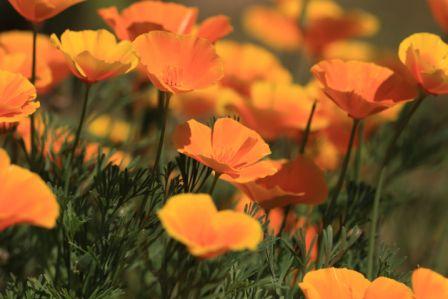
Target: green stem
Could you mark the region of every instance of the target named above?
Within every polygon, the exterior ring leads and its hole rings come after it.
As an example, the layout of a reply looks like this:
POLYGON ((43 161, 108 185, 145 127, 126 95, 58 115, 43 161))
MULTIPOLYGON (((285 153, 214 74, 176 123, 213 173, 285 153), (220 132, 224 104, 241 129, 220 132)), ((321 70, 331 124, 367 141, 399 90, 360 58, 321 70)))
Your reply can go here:
MULTIPOLYGON (((32 26, 33 30, 32 55, 31 76, 30 82, 34 85, 36 81, 36 75, 37 53, 37 43, 38 31, 37 26, 34 25, 32 26)), ((30 114, 30 134, 31 156, 31 161, 33 161, 36 150, 35 139, 35 121, 34 114, 30 114)))
POLYGON ((354 143, 355 138, 358 125, 359 125, 360 121, 359 119, 353 119, 353 123, 351 132, 345 157, 344 158, 341 170, 338 181, 333 194, 327 207, 326 211, 327 215, 328 213, 336 202, 337 202, 339 196, 344 182, 349 163, 353 145, 354 143))
POLYGON ((75 139, 70 157, 70 162, 72 161, 75 155, 77 147, 78 146, 83 127, 85 120, 87 112, 88 103, 91 86, 91 85, 92 84, 86 83, 86 87, 85 96, 83 104, 82 110, 78 127, 76 132, 75 139))
POLYGON ((162 105, 163 120, 162 118, 161 128, 157 152, 153 168, 153 173, 154 173, 159 170, 159 166, 163 148, 165 135, 167 121, 169 112, 169 108, 170 96, 169 94, 161 91, 158 91, 162 93, 163 93, 161 107, 162 105))
POLYGON ((282 222, 282 224, 279 231, 278 236, 282 237, 281 236, 286 227, 287 223, 287 219, 290 212, 292 208, 292 205, 287 205, 284 211, 284 218, 282 222))
POLYGON ((317 101, 314 101, 311 110, 307 123, 304 133, 300 149, 300 153, 302 156, 305 152, 306 147, 311 129, 311 126, 312 122, 315 112, 317 104, 317 101))
POLYGON ((367 277, 373 280, 374 260, 376 242, 376 238, 379 214, 381 195, 382 192, 386 167, 393 157, 396 144, 401 135, 411 119, 426 97, 427 94, 421 93, 412 105, 409 111, 401 120, 397 125, 395 129, 395 132, 387 147, 379 172, 371 216, 371 222, 369 236, 367 270, 367 277))
POLYGON ((362 157, 364 133, 364 123, 365 122, 361 121, 358 130, 358 135, 357 133, 358 139, 358 144, 355 155, 354 166, 354 178, 358 183, 361 170, 362 162, 362 157))
POLYGON ((220 173, 215 173, 214 179, 213 179, 211 187, 209 191, 210 196, 213 196, 213 193, 215 188, 217 184, 217 182, 218 180, 221 175, 220 173))

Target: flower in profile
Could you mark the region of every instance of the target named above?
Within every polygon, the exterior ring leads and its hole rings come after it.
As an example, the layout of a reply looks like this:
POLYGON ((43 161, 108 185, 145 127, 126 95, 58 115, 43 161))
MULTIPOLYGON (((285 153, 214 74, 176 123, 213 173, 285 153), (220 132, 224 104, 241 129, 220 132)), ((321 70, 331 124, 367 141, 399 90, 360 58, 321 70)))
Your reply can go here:
POLYGON ((244 177, 234 177, 224 174, 221 178, 233 184, 244 193, 252 200, 258 203, 262 208, 267 209, 282 207, 293 204, 308 204, 315 205, 324 202, 328 195, 328 189, 323 172, 310 160, 302 156, 297 156, 294 160, 290 161, 280 160, 271 160, 263 161, 267 169, 272 168, 276 170, 273 173, 254 179, 249 180, 244 177))
POLYGON ((408 37, 401 42, 399 49, 399 57, 401 61, 408 69, 423 90, 431 94, 448 94, 448 69, 447 65, 448 57, 448 45, 437 35, 429 33, 417 33, 408 37))
POLYGON ((151 82, 160 90, 172 93, 179 93, 208 87, 218 82, 223 77, 223 67, 221 59, 217 55, 211 42, 206 39, 193 36, 183 35, 161 31, 153 31, 141 35, 133 42, 138 55, 143 66, 151 82))
POLYGON ((435 20, 438 24, 443 30, 444 32, 448 32, 448 1, 444 0, 428 0, 428 3, 431 10, 433 16, 435 20))
POLYGON ((84 82, 90 83, 94 83, 127 73, 133 70, 138 64, 138 59, 136 56, 131 42, 126 41, 118 42, 113 34, 105 30, 96 30, 74 31, 66 30, 62 35, 60 41, 54 33, 51 38, 56 47, 64 53, 68 66, 73 74, 84 82))
POLYGON ((413 272, 412 277, 412 286, 414 293, 416 299, 435 299, 448 298, 448 278, 445 277, 429 269, 423 268, 419 268, 413 272))
POLYGON ((4 123, 16 122, 21 120, 32 114, 40 107, 40 103, 38 101, 34 101, 36 98, 36 89, 23 75, 0 70, 0 122, 4 123))
POLYGON ((271 153, 269 146, 262 138, 259 134, 236 121, 230 118, 221 118, 217 120, 212 129, 194 120, 190 120, 184 124, 177 127, 173 136, 174 145, 179 152, 188 156, 198 161, 211 168, 219 175, 224 174, 229 177, 243 182, 250 181, 271 174, 275 172, 275 168, 265 161, 259 161, 264 157, 271 153))
POLYGON ((405 80, 388 68, 382 67, 372 63, 353 61, 346 62, 336 59, 334 60, 325 60, 313 66, 311 71, 316 79, 323 85, 323 90, 327 95, 334 102, 351 117, 355 119, 361 119, 387 109, 399 102, 415 98, 417 94, 415 89, 405 80))
POLYGON ((15 10, 26 19, 31 22, 36 23, 40 23, 46 20, 51 18, 60 13, 66 9, 85 0, 8 0, 15 10))
POLYGON ((263 234, 260 223, 246 214, 230 210, 218 211, 211 197, 206 194, 182 194, 171 197, 164 206, 157 214, 168 235, 187 246, 188 249, 191 254, 202 258, 212 258, 230 251, 255 250, 263 238, 263 234))
MULTIPOLYGON (((66 64, 64 55, 54 47, 49 37, 40 33, 37 38, 37 58, 36 78, 36 88, 39 94, 47 92, 67 77, 70 72, 66 64)), ((21 72, 26 78, 31 78, 31 69, 32 61, 30 53, 32 53, 32 37, 33 33, 30 31, 8 31, 0 33, 0 48, 4 50, 4 55, 12 60, 15 55, 16 62, 11 62, 11 67, 14 67, 16 72, 21 72)), ((2 66, 1 69, 13 71, 2 66)), ((2 58, 0 58, 0 65, 2 65, 2 58)))
POLYGON ((52 228, 56 225, 56 221, 59 214, 59 206, 55 196, 48 186, 37 174, 33 173, 26 169, 15 165, 11 165, 9 157, 5 150, 0 149, 0 187, 2 191, 0 197, 0 231, 13 225, 25 223, 46 228, 52 228))

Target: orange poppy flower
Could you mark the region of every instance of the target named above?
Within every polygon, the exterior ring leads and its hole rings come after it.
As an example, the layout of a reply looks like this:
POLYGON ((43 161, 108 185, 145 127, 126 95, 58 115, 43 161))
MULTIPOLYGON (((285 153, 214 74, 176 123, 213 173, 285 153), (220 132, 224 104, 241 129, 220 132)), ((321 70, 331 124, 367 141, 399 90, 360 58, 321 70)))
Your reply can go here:
POLYGON ((435 299, 448 298, 448 278, 444 277, 437 273, 428 269, 423 268, 419 268, 413 272, 412 277, 412 285, 415 296, 415 299, 435 299))
POLYGON ((418 83, 427 93, 434 94, 448 94, 448 69, 447 65, 448 45, 439 36, 429 33, 418 33, 410 36, 401 42, 399 49, 399 57, 402 63, 405 64, 408 69, 418 83))
POLYGON ((298 156, 294 160, 289 162, 282 160, 268 160, 264 162, 266 168, 275 168, 275 172, 255 180, 247 180, 246 178, 232 177, 224 174, 221 178, 233 184, 261 206, 263 209, 270 209, 278 207, 282 207, 293 204, 320 204, 328 197, 328 188, 322 171, 310 160, 302 156, 298 156))
POLYGON ((230 34, 233 30, 233 28, 228 17, 224 15, 216 15, 218 16, 213 16, 206 19, 201 23, 197 29, 197 33, 196 34, 198 37, 205 38, 212 42, 215 42, 220 39, 230 34))
POLYGON ((323 90, 328 96, 332 100, 351 117, 357 119, 361 119, 394 106, 397 102, 412 99, 416 96, 416 91, 403 79, 391 70, 371 63, 355 61, 344 62, 336 59, 323 61, 312 67, 311 71, 316 79, 323 85, 323 90))
MULTIPOLYGON (((70 72, 66 64, 64 55, 54 47, 49 37, 39 33, 37 40, 37 63, 36 74, 37 78, 36 83, 36 88, 39 94, 47 92, 67 77, 70 72)), ((31 78, 31 67, 32 61, 31 57, 32 49, 32 32, 28 31, 9 31, 0 33, 0 48, 4 49, 7 56, 16 56, 16 59, 21 59, 21 61, 17 61, 13 64, 18 71, 28 78, 31 78)))
POLYGON ((121 143, 126 142, 129 138, 131 134, 131 127, 129 123, 119 119, 117 119, 110 115, 104 114, 96 118, 89 124, 88 129, 89 133, 97 137, 101 138, 108 139, 114 143, 121 143))
POLYGON ((375 60, 378 54, 378 50, 372 45, 366 42, 356 41, 341 41, 339 42, 331 43, 323 50, 322 57, 325 59, 335 59, 350 60, 367 61, 371 61, 375 60))
POLYGON ((205 39, 193 36, 179 35, 173 33, 161 31, 152 31, 152 32, 140 35, 133 43, 149 78, 156 87, 161 90, 173 93, 187 92, 196 89, 206 88, 218 82, 223 77, 223 67, 221 59, 217 55, 211 42, 205 39))
POLYGON ((228 251, 255 250, 263 238, 263 234, 260 224, 248 215, 230 210, 218 211, 211 197, 206 194, 182 194, 171 197, 167 202, 164 207, 157 212, 159 218, 164 228, 171 237, 186 245, 191 254, 203 258, 211 258, 222 254, 228 251))
POLYGON ((59 206, 55 196, 47 185, 37 174, 33 173, 26 169, 15 165, 11 165, 8 155, 3 149, 0 149, 0 187, 2 191, 0 198, 0 231, 10 226, 18 224, 25 223, 46 228, 52 228, 56 225, 56 221, 59 214, 59 206))
POLYGON ((433 16, 435 20, 438 24, 443 30, 444 32, 448 32, 448 1, 444 0, 428 0, 428 3, 431 10, 433 16))
POLYGON ((32 114, 40 107, 40 103, 38 101, 34 101, 36 98, 36 89, 23 75, 0 70, 0 122, 10 123, 11 122, 16 122, 32 114))
POLYGON ((60 13, 66 9, 85 0, 8 0, 18 13, 22 15, 26 19, 31 22, 36 23, 40 23, 46 20, 51 18, 60 13))
POLYGON ((101 9, 97 12, 115 32, 119 39, 124 40, 134 40, 139 34, 147 33, 153 30, 164 30, 179 34, 189 34, 196 22, 198 11, 196 8, 191 8, 180 4, 158 1, 143 1, 134 3, 119 13, 116 7, 112 7, 101 9))
POLYGON ((211 168, 218 174, 224 174, 239 181, 246 182, 271 174, 275 172, 275 168, 265 161, 259 161, 264 157, 271 153, 269 146, 261 137, 258 133, 249 129, 238 122, 230 118, 220 118, 215 123, 212 129, 194 120, 190 120, 184 124, 177 127, 174 133, 173 138, 175 146, 179 152, 188 156, 202 163, 211 168))
POLYGON ((387 299, 391 298, 398 299, 413 299, 415 298, 410 288, 403 284, 391 279, 384 277, 379 277, 372 282, 366 290, 363 299, 387 299))
POLYGON ((138 64, 138 60, 133 49, 132 43, 125 41, 117 43, 115 36, 111 33, 105 30, 98 30, 94 31, 90 30, 74 32, 67 29, 62 35, 60 41, 54 33, 51 38, 56 47, 64 53, 68 66, 73 74, 84 82, 93 83, 104 80, 127 73, 134 69, 138 64))

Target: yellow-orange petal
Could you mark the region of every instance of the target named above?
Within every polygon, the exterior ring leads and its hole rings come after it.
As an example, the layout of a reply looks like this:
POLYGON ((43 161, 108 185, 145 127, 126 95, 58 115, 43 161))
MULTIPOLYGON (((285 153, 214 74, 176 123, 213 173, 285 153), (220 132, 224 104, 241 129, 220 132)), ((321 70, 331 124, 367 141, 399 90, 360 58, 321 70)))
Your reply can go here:
POLYGON ((428 3, 431 10, 433 16, 435 20, 438 24, 443 30, 444 32, 448 32, 448 1, 444 0, 428 0, 428 3))
POLYGON ((373 281, 369 287, 367 288, 363 299, 388 299, 392 298, 397 299, 414 299, 413 293, 407 286, 392 279, 387 278, 383 277, 379 277, 373 281))
POLYGON ((429 269, 419 268, 413 272, 412 277, 412 287, 415 295, 415 299, 435 299, 448 298, 448 279, 445 277, 429 269))
POLYGON ((53 17, 68 8, 78 3, 85 1, 86 0, 8 0, 18 13, 22 15, 26 19, 34 23, 40 23, 48 19, 53 17))
POLYGON ((210 17, 203 21, 200 25, 198 29, 197 36, 202 37, 200 38, 205 38, 212 42, 216 42, 218 40, 223 38, 233 32, 233 26, 231 25, 229 17, 222 15, 218 15, 216 16, 210 17))

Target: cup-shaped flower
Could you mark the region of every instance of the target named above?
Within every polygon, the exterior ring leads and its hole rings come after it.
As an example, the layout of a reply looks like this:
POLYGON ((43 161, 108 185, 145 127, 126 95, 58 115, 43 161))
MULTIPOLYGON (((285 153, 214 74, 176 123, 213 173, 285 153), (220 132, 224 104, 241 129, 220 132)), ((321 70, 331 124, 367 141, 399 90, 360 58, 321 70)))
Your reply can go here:
POLYGON ((26 169, 15 165, 11 165, 8 154, 2 149, 0 149, 0 186, 1 190, 0 197, 0 231, 10 226, 25 223, 46 228, 51 228, 55 226, 57 218, 59 214, 59 206, 55 196, 46 184, 37 174, 33 173, 26 169))
POLYGON ((21 119, 25 118, 35 112, 39 108, 40 104, 38 101, 34 101, 36 98, 36 89, 23 75, 0 70, 0 122, 5 122, 7 123, 20 121, 21 119))
POLYGON ((263 238, 263 233, 259 222, 246 214, 230 210, 218 211, 211 197, 206 194, 182 194, 171 197, 164 206, 157 214, 164 228, 171 237, 186 245, 191 254, 203 258, 211 258, 222 254, 228 251, 255 250, 263 238))
POLYGON ((81 80, 88 83, 93 83, 104 80, 127 73, 134 69, 138 64, 138 59, 136 55, 131 42, 127 41, 118 42, 113 34, 105 30, 97 30, 73 31, 67 30, 62 35, 60 41, 54 33, 51 38, 56 47, 64 53, 68 65, 72 73, 81 80))
POLYGON ((175 146, 179 152, 188 156, 198 161, 211 168, 218 174, 223 174, 243 182, 251 181, 258 178, 274 173, 275 169, 271 164, 260 160, 271 153, 269 146, 261 137, 258 133, 244 126, 238 122, 230 118, 220 118, 215 123, 212 129, 194 120, 190 120, 184 124, 177 127, 174 133, 173 139, 175 146))
POLYGON ((8 0, 18 13, 22 15, 26 19, 31 22, 36 23, 40 23, 46 20, 51 18, 60 13, 66 9, 78 3, 85 1, 86 0, 8 0))
POLYGON ((418 83, 422 89, 431 94, 448 94, 448 45, 437 35, 429 33, 417 33, 410 36, 401 42, 399 49, 399 57, 401 61, 408 69, 414 78, 418 83))
POLYGON ((323 86, 323 90, 327 95, 334 102, 351 117, 355 119, 361 119, 387 109, 393 106, 398 102, 412 99, 416 97, 416 90, 406 80, 390 69, 371 63, 356 61, 344 61, 335 59, 333 60, 325 60, 313 66, 311 70, 314 76, 323 86))
POLYGON ((134 42, 135 48, 143 66, 149 78, 156 87, 161 90, 172 93, 179 93, 208 87, 218 82, 223 77, 223 65, 221 60, 216 53, 212 43, 206 39, 188 35, 178 35, 174 33, 159 31, 152 31, 148 33, 140 35, 134 42))
POLYGON ((431 10, 433 16, 435 20, 443 30, 446 34, 448 31, 448 1, 446 0, 428 0, 428 3, 431 10))
POLYGON ((315 205, 324 202, 328 195, 328 189, 323 172, 310 160, 302 156, 298 156, 293 161, 275 160, 271 160, 263 161, 266 168, 271 167, 277 170, 273 173, 255 180, 250 180, 237 178, 233 178, 225 174, 221 178, 233 184, 242 191, 252 200, 258 203, 262 208, 267 209, 282 207, 293 204, 310 204, 315 205))
POLYGON ((419 268, 413 272, 412 277, 412 286, 414 293, 416 299, 435 299, 448 298, 448 278, 445 277, 429 269, 423 268, 419 268))
POLYGON ((187 7, 183 5, 175 3, 158 1, 142 1, 134 3, 125 9, 120 13, 115 6, 98 10, 99 14, 104 20, 114 31, 121 40, 134 40, 139 34, 147 33, 153 30, 163 30, 179 34, 189 34, 196 22, 198 12, 197 8, 187 7))

